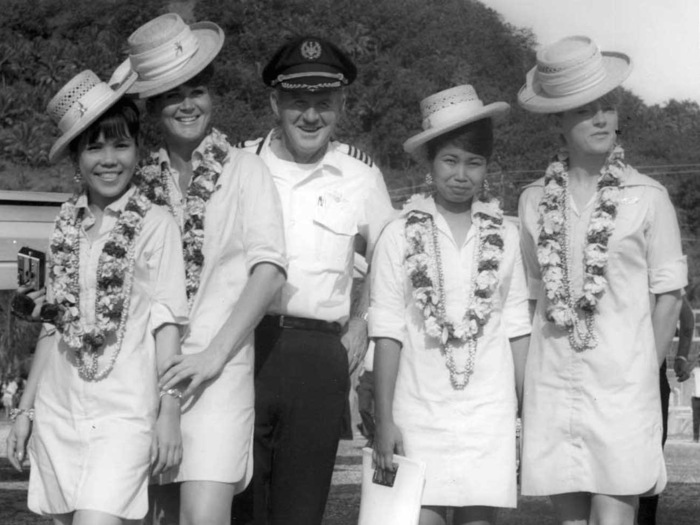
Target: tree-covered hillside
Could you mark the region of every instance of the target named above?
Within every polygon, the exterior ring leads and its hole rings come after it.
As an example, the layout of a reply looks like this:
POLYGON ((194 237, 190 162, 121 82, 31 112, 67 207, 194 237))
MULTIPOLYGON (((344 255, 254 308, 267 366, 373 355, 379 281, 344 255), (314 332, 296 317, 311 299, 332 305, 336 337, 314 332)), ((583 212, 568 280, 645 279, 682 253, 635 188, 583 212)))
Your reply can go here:
MULTIPOLYGON (((504 100, 514 107, 507 121, 497 128, 497 144, 492 168, 496 182, 501 181, 507 209, 513 213, 521 185, 539 176, 558 143, 546 117, 530 115, 518 108, 515 98, 527 72, 534 64, 534 38, 529 31, 510 26, 494 11, 475 0, 204 0, 171 2, 153 0, 0 0, 0 187, 15 189, 70 190, 73 169, 68 163, 55 167, 48 166, 47 153, 56 131, 43 112, 47 102, 61 85, 82 69, 91 68, 105 80, 126 55, 126 37, 142 23, 164 11, 178 10, 193 20, 211 20, 221 25, 227 35, 224 49, 216 61, 215 92, 218 103, 215 123, 235 141, 260 136, 270 128, 269 93, 260 80, 260 71, 275 49, 287 38, 299 34, 315 34, 333 40, 350 53, 360 68, 359 78, 349 91, 347 112, 338 137, 364 149, 378 162, 396 199, 420 185, 422 172, 402 151, 403 140, 420 129, 419 100, 434 92, 461 83, 473 83, 484 102, 504 100)), ((666 183, 679 210, 688 254, 696 258, 695 232, 700 224, 700 148, 700 108, 696 102, 671 100, 667 105, 648 107, 632 93, 624 91, 621 111, 622 140, 631 163, 666 183)), ((147 126, 150 141, 154 140, 153 128, 147 126)))

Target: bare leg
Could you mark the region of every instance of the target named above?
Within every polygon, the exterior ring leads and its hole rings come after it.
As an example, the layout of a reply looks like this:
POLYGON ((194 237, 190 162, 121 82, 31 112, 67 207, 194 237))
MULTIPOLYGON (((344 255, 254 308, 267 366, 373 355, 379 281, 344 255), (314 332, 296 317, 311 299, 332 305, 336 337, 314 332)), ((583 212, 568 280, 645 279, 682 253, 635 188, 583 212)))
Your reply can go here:
POLYGON ((54 524, 55 525, 72 525, 73 515, 73 513, 67 513, 69 514, 53 515, 52 517, 54 524))
POLYGON ((446 518, 447 516, 445 507, 433 506, 423 506, 420 512, 419 525, 446 525, 446 518))
POLYGON ((491 525, 495 523, 496 519, 496 509, 492 507, 482 506, 468 506, 468 507, 455 508, 454 525, 491 525))
POLYGON ((634 525, 635 521, 635 512, 636 496, 614 496, 595 494, 592 497, 590 517, 590 525, 634 525))
POLYGON ((77 510, 73 515, 72 525, 138 525, 142 520, 126 520, 113 515, 98 511, 90 510, 77 510))
POLYGON ((558 522, 562 525, 588 525, 591 511, 591 495, 588 493, 567 493, 551 496, 549 497, 554 507, 558 522))
POLYGON ((234 492, 234 484, 204 481, 188 481, 181 484, 181 494, 180 525, 230 525, 231 515, 231 505, 234 492))

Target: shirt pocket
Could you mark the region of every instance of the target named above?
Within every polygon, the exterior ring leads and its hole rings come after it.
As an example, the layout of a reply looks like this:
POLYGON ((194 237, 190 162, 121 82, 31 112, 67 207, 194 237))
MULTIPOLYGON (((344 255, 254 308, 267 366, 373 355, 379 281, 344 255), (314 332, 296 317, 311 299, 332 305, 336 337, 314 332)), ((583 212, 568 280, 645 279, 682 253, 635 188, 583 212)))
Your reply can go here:
POLYGON ((354 247, 354 237, 357 232, 357 226, 356 219, 349 206, 338 203, 324 206, 318 206, 313 217, 313 221, 315 228, 315 252, 318 264, 323 270, 345 272, 354 247))

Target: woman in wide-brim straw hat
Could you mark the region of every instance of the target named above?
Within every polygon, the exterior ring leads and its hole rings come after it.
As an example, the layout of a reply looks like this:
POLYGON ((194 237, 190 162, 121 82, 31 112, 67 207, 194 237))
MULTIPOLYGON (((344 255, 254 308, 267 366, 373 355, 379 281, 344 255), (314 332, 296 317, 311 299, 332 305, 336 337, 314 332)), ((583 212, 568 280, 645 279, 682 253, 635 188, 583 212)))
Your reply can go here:
POLYGON ((180 524, 229 523, 232 496, 245 488, 252 475, 252 439, 254 416, 253 363, 253 330, 285 279, 286 261, 281 209, 273 181, 263 162, 256 156, 231 147, 224 135, 210 126, 215 104, 209 89, 213 61, 223 45, 224 36, 219 26, 207 21, 187 26, 177 14, 166 14, 147 23, 129 36, 129 61, 114 73, 117 79, 130 69, 139 75, 129 92, 146 99, 149 115, 159 123, 164 147, 152 154, 137 176, 140 187, 155 202, 166 206, 181 223, 191 320, 182 342, 182 355, 168 361, 168 371, 160 377, 163 389, 179 387, 183 390, 181 425, 183 440, 183 461, 173 475, 160 482, 180 482, 180 524))
POLYGON ((662 427, 659 394, 659 370, 671 342, 679 310, 681 288, 687 284, 687 269, 674 210, 664 186, 630 167, 617 140, 619 86, 631 71, 631 59, 622 53, 603 52, 587 37, 568 37, 541 49, 518 97, 520 105, 528 111, 553 115, 553 125, 565 144, 548 165, 545 177, 526 187, 520 199, 522 249, 528 275, 530 298, 536 304, 525 386, 522 485, 523 495, 550 495, 561 523, 634 523, 635 496, 661 492, 667 480, 661 445, 662 427))
POLYGON ((445 524, 447 507, 455 508, 455 523, 495 523, 495 507, 516 507, 516 383, 521 386, 530 329, 524 269, 520 254, 517 226, 504 220, 499 201, 486 190, 487 165, 493 149, 493 120, 504 115, 510 107, 504 101, 484 105, 471 85, 461 85, 435 94, 421 101, 423 131, 408 139, 403 147, 429 171, 428 181, 435 193, 427 196, 414 196, 403 209, 400 218, 389 224, 378 242, 372 264, 369 333, 375 340, 375 392, 377 425, 374 443, 374 459, 381 468, 392 469, 392 452, 428 463, 420 519, 420 525, 445 524))
POLYGON ((87 523, 98 525, 136 523, 146 515, 148 503, 147 491, 150 465, 157 474, 177 464, 181 455, 178 399, 157 389, 158 371, 164 371, 165 360, 179 352, 179 329, 188 321, 183 259, 177 223, 165 210, 153 205, 131 182, 138 163, 139 114, 135 104, 122 96, 135 79, 131 78, 114 90, 90 71, 84 71, 67 83, 49 103, 47 111, 62 133, 48 154, 52 163, 69 154, 82 188, 62 207, 53 230, 48 261, 48 302, 55 315, 41 319, 56 325, 54 330, 42 329, 27 384, 8 441, 8 459, 20 470, 28 436, 32 433, 29 454, 31 461, 28 502, 31 511, 52 516, 56 524, 87 523))

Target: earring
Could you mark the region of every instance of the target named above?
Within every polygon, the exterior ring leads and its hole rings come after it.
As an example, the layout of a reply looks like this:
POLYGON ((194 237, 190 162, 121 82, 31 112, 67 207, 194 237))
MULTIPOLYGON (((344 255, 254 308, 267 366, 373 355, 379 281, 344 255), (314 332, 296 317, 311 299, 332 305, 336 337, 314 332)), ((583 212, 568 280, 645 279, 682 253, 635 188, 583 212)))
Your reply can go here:
POLYGON ((425 179, 425 184, 428 186, 433 186, 434 184, 434 180, 432 175, 430 172, 426 174, 425 179))
POLYGON ((491 199, 492 197, 490 185, 488 179, 484 179, 481 190, 481 197, 482 199, 487 201, 491 199))
POLYGON ((76 170, 74 174, 74 182, 77 184, 81 184, 82 182, 82 175, 78 166, 76 166, 76 170))

